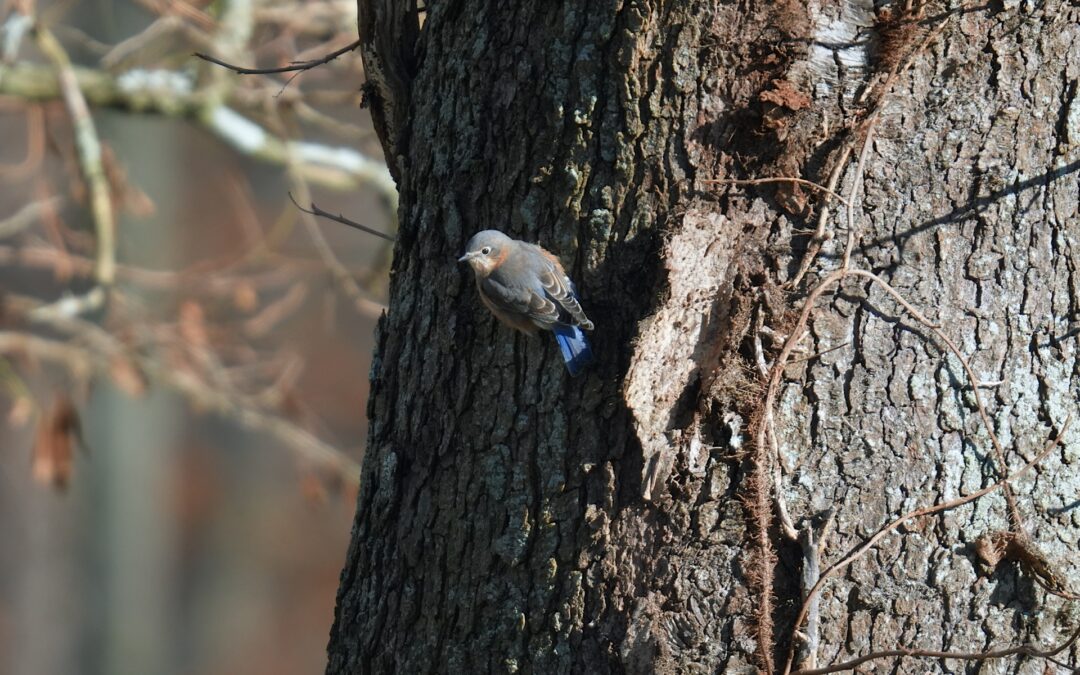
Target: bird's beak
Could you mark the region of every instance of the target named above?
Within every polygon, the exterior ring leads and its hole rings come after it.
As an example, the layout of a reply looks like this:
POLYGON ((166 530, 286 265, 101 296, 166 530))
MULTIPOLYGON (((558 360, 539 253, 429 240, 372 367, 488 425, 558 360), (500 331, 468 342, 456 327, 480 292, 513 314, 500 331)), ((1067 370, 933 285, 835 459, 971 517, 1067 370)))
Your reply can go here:
POLYGON ((466 262, 476 257, 476 252, 468 252, 457 260, 459 263, 466 262))

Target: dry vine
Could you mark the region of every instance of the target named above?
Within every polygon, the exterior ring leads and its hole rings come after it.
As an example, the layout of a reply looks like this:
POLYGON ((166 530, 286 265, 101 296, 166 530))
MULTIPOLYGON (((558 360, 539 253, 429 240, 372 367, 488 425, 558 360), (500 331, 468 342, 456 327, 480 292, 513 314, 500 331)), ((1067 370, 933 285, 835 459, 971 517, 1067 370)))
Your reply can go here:
POLYGON ((981 652, 954 652, 914 649, 899 649, 878 651, 824 668, 818 668, 794 671, 793 675, 820 675, 854 669, 858 666, 876 659, 898 657, 914 657, 976 661, 981 661, 1017 655, 1021 655, 1050 660, 1064 667, 1072 669, 1072 666, 1058 662, 1052 658, 1075 643, 1080 636, 1080 626, 1062 644, 1051 649, 1042 650, 1032 645, 1024 645, 981 652))
MULTIPOLYGON (((1014 473, 1008 473, 1005 452, 997 436, 980 391, 986 385, 975 374, 968 359, 946 333, 878 275, 852 266, 851 258, 857 238, 856 199, 881 110, 894 82, 944 29, 947 19, 928 32, 916 48, 889 70, 876 104, 855 133, 863 138, 846 199, 835 190, 854 148, 850 141, 843 146, 826 185, 795 177, 775 177, 747 180, 714 180, 715 184, 753 185, 776 182, 788 182, 811 186, 846 206, 847 238, 840 268, 826 275, 807 293, 801 312, 773 364, 767 364, 757 335, 762 331, 760 306, 754 340, 757 367, 767 378, 767 388, 755 434, 754 472, 749 483, 748 507, 751 523, 755 572, 750 572, 751 582, 762 590, 755 617, 759 658, 765 672, 773 672, 772 600, 771 594, 775 553, 769 533, 774 521, 769 506, 771 492, 776 522, 785 538, 801 542, 804 556, 803 601, 795 620, 782 673, 791 674, 799 648, 799 660, 809 666, 802 674, 838 672, 881 657, 910 656, 980 660, 1018 654, 1048 658, 1068 647, 1080 636, 1080 628, 1061 646, 1046 652, 1029 645, 979 653, 958 653, 908 649, 884 650, 826 668, 816 668, 818 594, 826 580, 868 552, 883 536, 910 520, 965 505, 1000 489, 1005 494, 1010 530, 1002 535, 1009 541, 990 548, 989 556, 1018 558, 1047 591, 1066 598, 1076 597, 1056 576, 1028 537, 1009 482, 1026 473, 1058 446, 1071 422, 1071 414, 1039 454, 1014 473), (783 495, 782 468, 774 419, 776 401, 786 367, 792 363, 791 356, 806 332, 807 324, 820 296, 849 277, 863 278, 882 289, 918 323, 928 329, 960 363, 971 386, 978 415, 988 435, 1000 480, 963 498, 911 511, 889 522, 848 555, 819 573, 819 559, 827 525, 816 541, 813 530, 808 526, 798 533, 791 520, 783 495), (766 486, 763 476, 773 476, 772 486, 766 486), (806 633, 799 628, 809 618, 806 633), (1019 545, 1026 553, 1014 553, 1019 545)), ((799 268, 788 287, 797 288, 810 269, 823 243, 832 237, 826 230, 830 206, 827 199, 821 206, 817 227, 799 268)))

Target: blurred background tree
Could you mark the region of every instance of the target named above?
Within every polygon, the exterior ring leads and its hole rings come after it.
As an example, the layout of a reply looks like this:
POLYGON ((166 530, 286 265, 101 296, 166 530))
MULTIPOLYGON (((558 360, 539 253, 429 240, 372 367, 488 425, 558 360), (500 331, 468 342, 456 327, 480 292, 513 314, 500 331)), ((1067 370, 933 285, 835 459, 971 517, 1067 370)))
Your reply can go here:
POLYGON ((358 111, 363 74, 359 57, 349 52, 312 72, 243 77, 192 57, 199 50, 240 65, 277 66, 338 50, 356 39, 356 4, 348 1, 183 2, 170 0, 8 1, 0 5, 0 468, 0 671, 14 673, 295 673, 321 670, 363 447, 372 328, 384 301, 389 241, 334 224, 317 223, 289 200, 342 212, 391 235, 397 197, 366 114, 358 111))

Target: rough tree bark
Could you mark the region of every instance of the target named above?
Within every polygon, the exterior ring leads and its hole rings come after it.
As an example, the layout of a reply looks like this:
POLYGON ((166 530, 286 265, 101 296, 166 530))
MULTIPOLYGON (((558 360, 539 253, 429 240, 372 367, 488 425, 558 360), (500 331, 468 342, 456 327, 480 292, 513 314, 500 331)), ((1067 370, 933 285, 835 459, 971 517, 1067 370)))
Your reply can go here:
MULTIPOLYGON (((402 194, 389 311, 380 324, 370 403, 371 439, 330 642, 328 673, 395 672, 735 672, 782 669, 795 626, 804 556, 776 506, 780 495, 794 527, 814 531, 835 511, 820 554, 826 568, 903 512, 975 492, 1030 461, 1074 407, 1080 372, 1077 350, 1080 133, 1080 11, 1074 2, 874 3, 869 0, 766 3, 436 0, 422 23, 389 0, 359 0, 373 112, 402 194), (592 338, 599 363, 578 380, 566 377, 553 343, 512 334, 489 317, 455 257, 470 234, 489 227, 541 243, 562 257, 597 328, 592 338), (766 411, 768 373, 813 286, 840 266, 850 225, 856 230, 850 265, 879 275, 940 327, 970 361, 1008 467, 1000 467, 961 361, 881 287, 853 276, 822 294, 776 392, 776 406, 766 411), (814 188, 789 182, 734 186, 707 180, 791 176, 827 183, 832 173, 852 212, 814 188), (760 429, 772 415, 778 454, 760 429), (825 238, 811 236, 826 205, 825 238)), ((1031 562, 981 563, 976 540, 993 532, 1024 532, 1057 571, 1056 581, 1076 587, 1080 508, 1080 437, 1075 429, 1013 488, 1022 522, 1012 524, 1001 489, 958 509, 907 522, 822 586, 817 645, 802 663, 826 665, 878 650, 904 648, 971 652, 1026 643, 1047 646, 1063 641, 1079 619, 1034 581, 1031 562)), ((867 665, 906 672, 975 669, 973 661, 892 658, 867 665)), ((1042 672, 1043 660, 1017 655, 982 665, 994 672, 1042 672)), ((1075 665, 1075 644, 1054 657, 1075 665)))

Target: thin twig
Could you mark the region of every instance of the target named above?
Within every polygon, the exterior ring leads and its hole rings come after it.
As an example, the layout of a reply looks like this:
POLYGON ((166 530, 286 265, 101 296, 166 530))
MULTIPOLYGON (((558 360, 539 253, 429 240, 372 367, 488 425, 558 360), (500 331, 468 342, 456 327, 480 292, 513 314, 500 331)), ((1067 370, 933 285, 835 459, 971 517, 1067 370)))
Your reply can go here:
POLYGON ((215 21, 210 15, 198 9, 187 1, 165 0, 137 0, 135 1, 160 15, 176 14, 184 16, 204 29, 209 30, 215 26, 215 21))
POLYGON ((348 26, 355 26, 357 19, 357 6, 355 0, 330 0, 332 1, 281 4, 273 6, 256 6, 255 13, 256 22, 261 25, 272 24, 284 34, 291 36, 323 36, 348 26))
MULTIPOLYGON (((966 496, 935 505, 921 508, 908 512, 885 525, 848 555, 827 568, 810 591, 795 619, 794 625, 797 629, 809 612, 809 604, 818 593, 827 579, 848 566, 864 555, 884 536, 910 520, 959 507, 972 502, 997 490, 1024 475, 1050 453, 1062 440, 1072 421, 1071 413, 1066 419, 1057 435, 1050 439, 1039 453, 1019 470, 1001 479, 989 486, 966 496)), ((788 656, 784 671, 785 675, 791 672, 795 646, 794 642, 789 648, 788 656)))
POLYGON ((265 337, 280 323, 297 312, 302 306, 309 292, 309 288, 307 284, 298 283, 290 286, 284 295, 263 307, 259 313, 244 322, 244 331, 247 336, 256 339, 265 337))
POLYGON ((706 184, 716 184, 721 185, 725 184, 738 185, 754 185, 776 183, 794 183, 811 187, 828 195, 838 200, 846 206, 850 203, 848 200, 831 188, 806 179, 795 177, 781 177, 768 177, 753 179, 703 179, 702 182, 706 184))
POLYGON ((267 433, 303 456, 338 471, 347 481, 359 483, 360 469, 356 462, 303 429, 278 416, 272 415, 247 402, 245 397, 237 398, 208 385, 191 373, 159 365, 148 358, 133 356, 117 344, 110 347, 105 338, 95 338, 93 348, 78 347, 72 343, 8 331, 0 331, 0 353, 23 353, 61 365, 77 376, 94 372, 102 376, 108 376, 112 357, 119 354, 131 359, 139 369, 157 383, 181 394, 197 408, 209 410, 234 421, 247 428, 267 433))
MULTIPOLYGON (((891 91, 891 87, 902 73, 906 72, 916 59, 943 30, 947 24, 949 16, 944 21, 929 32, 917 48, 901 63, 892 70, 882 86, 882 94, 872 114, 872 120, 864 138, 868 139, 881 109, 886 95, 891 91)), ((789 287, 797 287, 808 272, 814 260, 820 251, 822 244, 826 239, 826 224, 830 212, 828 202, 821 207, 816 230, 805 255, 796 274, 788 284, 789 287)), ((826 187, 829 191, 834 191, 853 149, 852 143, 848 142, 844 147, 833 169, 826 187)), ((848 201, 849 231, 848 247, 845 253, 845 260, 850 260, 850 247, 853 241, 852 209, 848 201)), ((861 176, 861 166, 865 160, 866 148, 869 144, 864 140, 863 150, 860 154, 860 167, 857 173, 861 176)), ((857 177, 848 200, 853 201, 855 184, 859 181, 857 177)))
MULTIPOLYGON (((372 301, 367 297, 348 270, 337 257, 321 231, 316 220, 317 215, 298 206, 301 213, 301 221, 308 235, 339 289, 352 303, 358 312, 365 316, 378 315, 380 304, 372 301)), ((310 203, 314 206, 308 186, 298 172, 290 170, 294 187, 303 200, 310 203)), ((290 191, 289 198, 296 204, 290 191)))
MULTIPOLYGON (((999 467, 999 475, 1003 475, 1007 468, 1004 451, 993 430, 979 391, 982 385, 981 381, 976 377, 967 360, 947 336, 938 329, 927 324, 949 347, 961 362, 971 383, 979 413, 990 437, 996 461, 999 467)), ((865 123, 865 136, 849 194, 849 202, 854 203, 857 190, 861 181, 864 166, 872 141, 874 129, 883 105, 880 101, 865 123)), ((892 72, 883 86, 882 101, 895 81, 942 31, 948 23, 947 17, 943 22, 930 31, 918 46, 901 65, 892 72)), ((1011 529, 1018 534, 1024 534, 1024 526, 1015 497, 1010 486, 1006 484, 1004 489, 1011 529)), ((848 228, 848 236, 841 269, 848 269, 855 241, 855 227, 854 210, 849 207, 847 212, 848 228)), ((899 297, 899 293, 891 292, 895 297, 899 297)))
POLYGON ((357 39, 347 45, 320 58, 301 62, 294 62, 286 66, 270 68, 249 68, 234 65, 206 54, 195 52, 193 56, 230 70, 241 75, 263 75, 290 72, 305 71, 330 62, 343 55, 353 51, 361 45, 361 41, 357 39))
MULTIPOLYGON (((979 380, 971 368, 969 362, 956 345, 941 329, 938 325, 928 319, 879 276, 865 270, 841 268, 827 275, 809 294, 793 330, 774 363, 766 392, 763 423, 758 431, 756 441, 759 457, 768 459, 769 435, 773 433, 771 412, 774 408, 782 374, 816 304, 817 299, 831 286, 849 276, 866 278, 879 285, 913 317, 937 336, 960 361, 970 381, 980 417, 995 450, 995 456, 1003 458, 1004 454, 979 393, 979 380)), ((1010 509, 1010 523, 1019 516, 1014 502, 1009 500, 1010 492, 1005 492, 1010 509)), ((794 644, 791 644, 784 674, 789 673, 794 655, 794 644)), ((804 608, 794 625, 796 630, 805 616, 805 602, 804 608)), ((1001 475, 1005 475, 1006 466, 1002 464, 1001 475)), ((996 486, 1007 485, 1007 481, 1000 481, 996 486)), ((823 582, 828 572, 821 577, 823 582)))
POLYGON ((844 341, 844 342, 829 348, 790 361, 785 365, 790 366, 809 361, 820 357, 826 354, 842 349, 850 344, 850 341, 844 341))
POLYGON ((172 34, 180 33, 188 40, 204 47, 213 45, 213 38, 205 32, 175 14, 161 16, 140 32, 110 47, 100 60, 101 65, 108 70, 115 71, 123 66, 124 61, 144 50, 160 44, 163 39, 168 39, 172 34))
MULTIPOLYGON (((221 297, 233 297, 238 286, 245 285, 254 288, 272 288, 292 285, 308 276, 322 272, 323 264, 313 261, 290 261, 288 266, 280 266, 264 271, 253 271, 247 274, 235 273, 223 273, 207 274, 205 265, 183 270, 159 270, 137 267, 121 264, 117 266, 117 279, 140 286, 147 290, 166 291, 182 290, 188 293, 206 293, 221 297)), ((36 246, 23 248, 0 246, 0 265, 20 265, 36 269, 59 270, 81 277, 93 277, 94 261, 88 258, 69 254, 56 249, 36 246)), ((379 313, 385 307, 379 306, 379 313)))
POLYGON ((850 260, 856 238, 856 225, 854 204, 857 192, 862 182, 862 177, 865 164, 872 142, 873 134, 880 109, 879 107, 871 115, 866 124, 863 143, 856 166, 848 198, 848 205, 846 211, 848 228, 846 244, 841 266, 844 270, 850 268, 850 260))
MULTIPOLYGON (((826 226, 831 206, 826 202, 821 205, 816 229, 801 263, 798 271, 788 285, 793 288, 798 286, 808 271, 826 239, 826 226)), ((829 180, 826 186, 829 191, 834 193, 842 173, 852 149, 852 144, 846 143, 830 175, 829 180)), ((844 203, 848 204, 845 198, 844 203)))
POLYGON ((774 499, 778 520, 781 528, 781 532, 786 539, 792 542, 798 541, 799 534, 790 516, 782 487, 783 470, 779 458, 779 447, 778 442, 774 434, 770 433, 770 440, 774 454, 778 459, 773 463, 774 499))
POLYGON ((340 214, 333 214, 322 209, 312 202, 309 209, 305 208, 298 203, 291 193, 289 193, 290 199, 296 207, 303 212, 311 215, 326 218, 384 239, 392 242, 396 239, 392 236, 356 222, 349 219, 340 214))
POLYGON ((14 214, 0 221, 0 238, 6 238, 19 233, 33 225, 41 213, 49 209, 55 208, 64 202, 64 197, 54 196, 45 199, 27 203, 14 214))
MULTIPOLYGON (((88 104, 93 107, 137 111, 141 113, 188 119, 198 124, 240 154, 271 164, 284 165, 288 153, 294 153, 302 162, 304 176, 310 183, 343 191, 351 191, 361 187, 372 187, 395 209, 398 197, 396 187, 384 163, 351 148, 280 138, 238 112, 234 108, 191 88, 191 78, 180 72, 138 70, 116 75, 100 70, 74 67, 72 71, 88 104)), ((58 80, 58 69, 47 65, 21 62, 5 69, 0 81, 0 96, 13 96, 25 101, 50 101, 63 96, 58 80)), ((238 88, 228 92, 227 100, 239 106, 257 108, 265 103, 265 95, 254 96, 238 88)))
POLYGON ((324 129, 337 136, 355 141, 362 140, 376 136, 373 129, 365 129, 358 125, 342 121, 328 114, 321 112, 301 98, 290 102, 291 109, 299 119, 312 125, 324 129))
POLYGON ((1033 645, 1025 645, 982 652, 951 652, 916 649, 898 649, 875 652, 844 662, 827 667, 794 671, 793 675, 820 675, 853 669, 862 664, 876 659, 896 657, 915 657, 939 659, 951 659, 973 661, 982 661, 1019 655, 1052 660, 1052 657, 1065 650, 1080 638, 1080 627, 1078 627, 1065 642, 1057 647, 1047 650, 1041 650, 1033 645))
MULTIPOLYGON (((766 409, 764 424, 774 459, 772 463, 773 499, 782 534, 790 541, 798 541, 799 534, 794 525, 788 510, 782 487, 783 466, 782 468, 778 439, 773 431, 773 417, 771 409, 766 409)), ((764 331, 764 308, 759 304, 756 309, 754 338, 755 356, 759 370, 765 379, 770 375, 769 367, 765 360, 759 335, 764 331)))
POLYGON ((35 29, 39 46, 57 69, 60 89, 71 120, 79 165, 90 195, 91 211, 96 231, 97 262, 95 275, 97 283, 105 287, 111 286, 114 280, 116 247, 115 234, 115 217, 106 174, 103 166, 101 145, 93 120, 67 53, 52 33, 38 24, 35 29))

